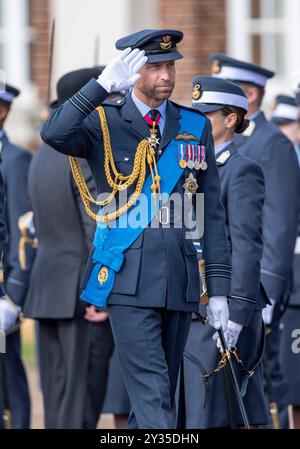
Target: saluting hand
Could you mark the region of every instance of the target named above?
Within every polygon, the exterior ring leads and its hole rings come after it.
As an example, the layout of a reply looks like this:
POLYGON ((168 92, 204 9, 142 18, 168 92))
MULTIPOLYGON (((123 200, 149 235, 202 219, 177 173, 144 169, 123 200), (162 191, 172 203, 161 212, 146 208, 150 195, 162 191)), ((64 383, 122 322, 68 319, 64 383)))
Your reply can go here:
POLYGON ((108 93, 125 91, 135 84, 140 77, 138 72, 146 62, 148 58, 145 56, 145 52, 138 49, 131 51, 131 47, 128 47, 112 61, 110 62, 99 76, 97 81, 108 93))

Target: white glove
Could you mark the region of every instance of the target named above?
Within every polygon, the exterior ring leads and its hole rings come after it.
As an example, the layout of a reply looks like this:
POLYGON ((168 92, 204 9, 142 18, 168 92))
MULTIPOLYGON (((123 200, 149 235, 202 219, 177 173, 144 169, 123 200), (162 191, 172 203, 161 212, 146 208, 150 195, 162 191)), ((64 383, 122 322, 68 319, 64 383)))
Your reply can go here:
POLYGON ((262 311, 262 317, 265 324, 267 325, 271 324, 273 316, 273 314, 276 302, 274 299, 270 298, 271 305, 268 304, 262 311))
MULTIPOLYGON (((228 320, 228 323, 226 331, 224 332, 224 336, 227 348, 229 351, 232 347, 236 346, 241 330, 242 332, 243 326, 239 324, 232 321, 228 320)), ((212 336, 213 340, 217 340, 217 346, 220 350, 221 349, 221 345, 219 337, 217 332, 212 336)))
POLYGON ((229 312, 227 300, 227 296, 214 296, 209 298, 207 309, 208 320, 209 324, 217 330, 222 326, 224 332, 226 330, 229 317, 229 312))
POLYGON ((145 52, 138 49, 131 51, 131 47, 128 47, 112 61, 110 62, 99 76, 97 81, 108 93, 125 91, 135 84, 140 77, 141 76, 137 73, 146 62, 148 58, 145 56, 145 52))
POLYGON ((13 303, 9 297, 5 296, 5 297, 0 298, 0 329, 6 331, 15 325, 19 315, 21 308, 13 303))

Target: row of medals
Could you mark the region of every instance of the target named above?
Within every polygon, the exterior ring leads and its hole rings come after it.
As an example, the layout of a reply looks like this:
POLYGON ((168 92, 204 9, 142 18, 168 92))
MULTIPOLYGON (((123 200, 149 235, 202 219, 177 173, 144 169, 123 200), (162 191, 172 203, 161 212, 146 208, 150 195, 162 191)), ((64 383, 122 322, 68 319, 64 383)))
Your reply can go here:
POLYGON ((194 161, 190 159, 187 162, 185 159, 181 159, 179 162, 179 166, 183 169, 187 167, 187 168, 191 169, 195 168, 196 170, 200 170, 200 169, 204 171, 207 170, 207 162, 203 160, 204 161, 194 161))

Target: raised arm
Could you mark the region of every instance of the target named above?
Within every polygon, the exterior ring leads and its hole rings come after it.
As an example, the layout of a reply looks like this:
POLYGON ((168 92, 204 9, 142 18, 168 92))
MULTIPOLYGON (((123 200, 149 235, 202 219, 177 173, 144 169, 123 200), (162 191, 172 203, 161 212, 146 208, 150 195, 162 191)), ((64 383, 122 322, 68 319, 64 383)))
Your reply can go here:
POLYGON ((110 63, 107 66, 100 75, 97 80, 91 79, 85 86, 62 105, 55 109, 43 126, 41 132, 41 136, 44 142, 58 151, 64 154, 89 159, 91 136, 97 132, 98 142, 101 136, 98 122, 93 122, 89 116, 108 96, 111 92, 118 92, 129 89, 141 76, 137 73, 147 60, 144 51, 134 50, 127 48, 110 63))

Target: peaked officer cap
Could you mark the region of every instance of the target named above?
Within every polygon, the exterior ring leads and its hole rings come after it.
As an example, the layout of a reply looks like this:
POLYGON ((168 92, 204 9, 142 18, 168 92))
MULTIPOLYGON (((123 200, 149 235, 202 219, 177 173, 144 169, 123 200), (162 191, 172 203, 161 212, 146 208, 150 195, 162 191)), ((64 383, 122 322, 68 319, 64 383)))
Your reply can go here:
POLYGON ((240 108, 247 112, 248 108, 248 102, 247 97, 243 89, 235 83, 220 78, 216 78, 209 76, 197 76, 192 81, 193 86, 192 97, 192 106, 204 113, 216 111, 228 106, 232 106, 240 108))
POLYGON ((274 124, 279 125, 288 124, 299 120, 299 108, 297 105, 295 97, 280 94, 276 97, 274 109, 272 113, 271 120, 274 124))
POLYGON ((133 49, 137 48, 145 51, 145 54, 148 58, 147 62, 150 63, 161 62, 171 60, 176 60, 184 57, 177 51, 177 45, 183 38, 183 34, 181 31, 169 29, 161 29, 157 30, 153 29, 146 29, 129 35, 118 40, 115 45, 118 50, 123 50, 129 47, 133 49))
POLYGON ((5 85, 0 86, 0 101, 9 104, 11 104, 14 99, 20 94, 20 90, 8 84, 3 84, 5 85))
POLYGON ((273 77, 275 73, 272 71, 263 68, 257 65, 251 63, 245 62, 220 54, 213 54, 209 57, 212 62, 211 72, 212 70, 212 76, 225 79, 236 82, 241 82, 253 84, 260 87, 265 87, 267 80, 273 77))

